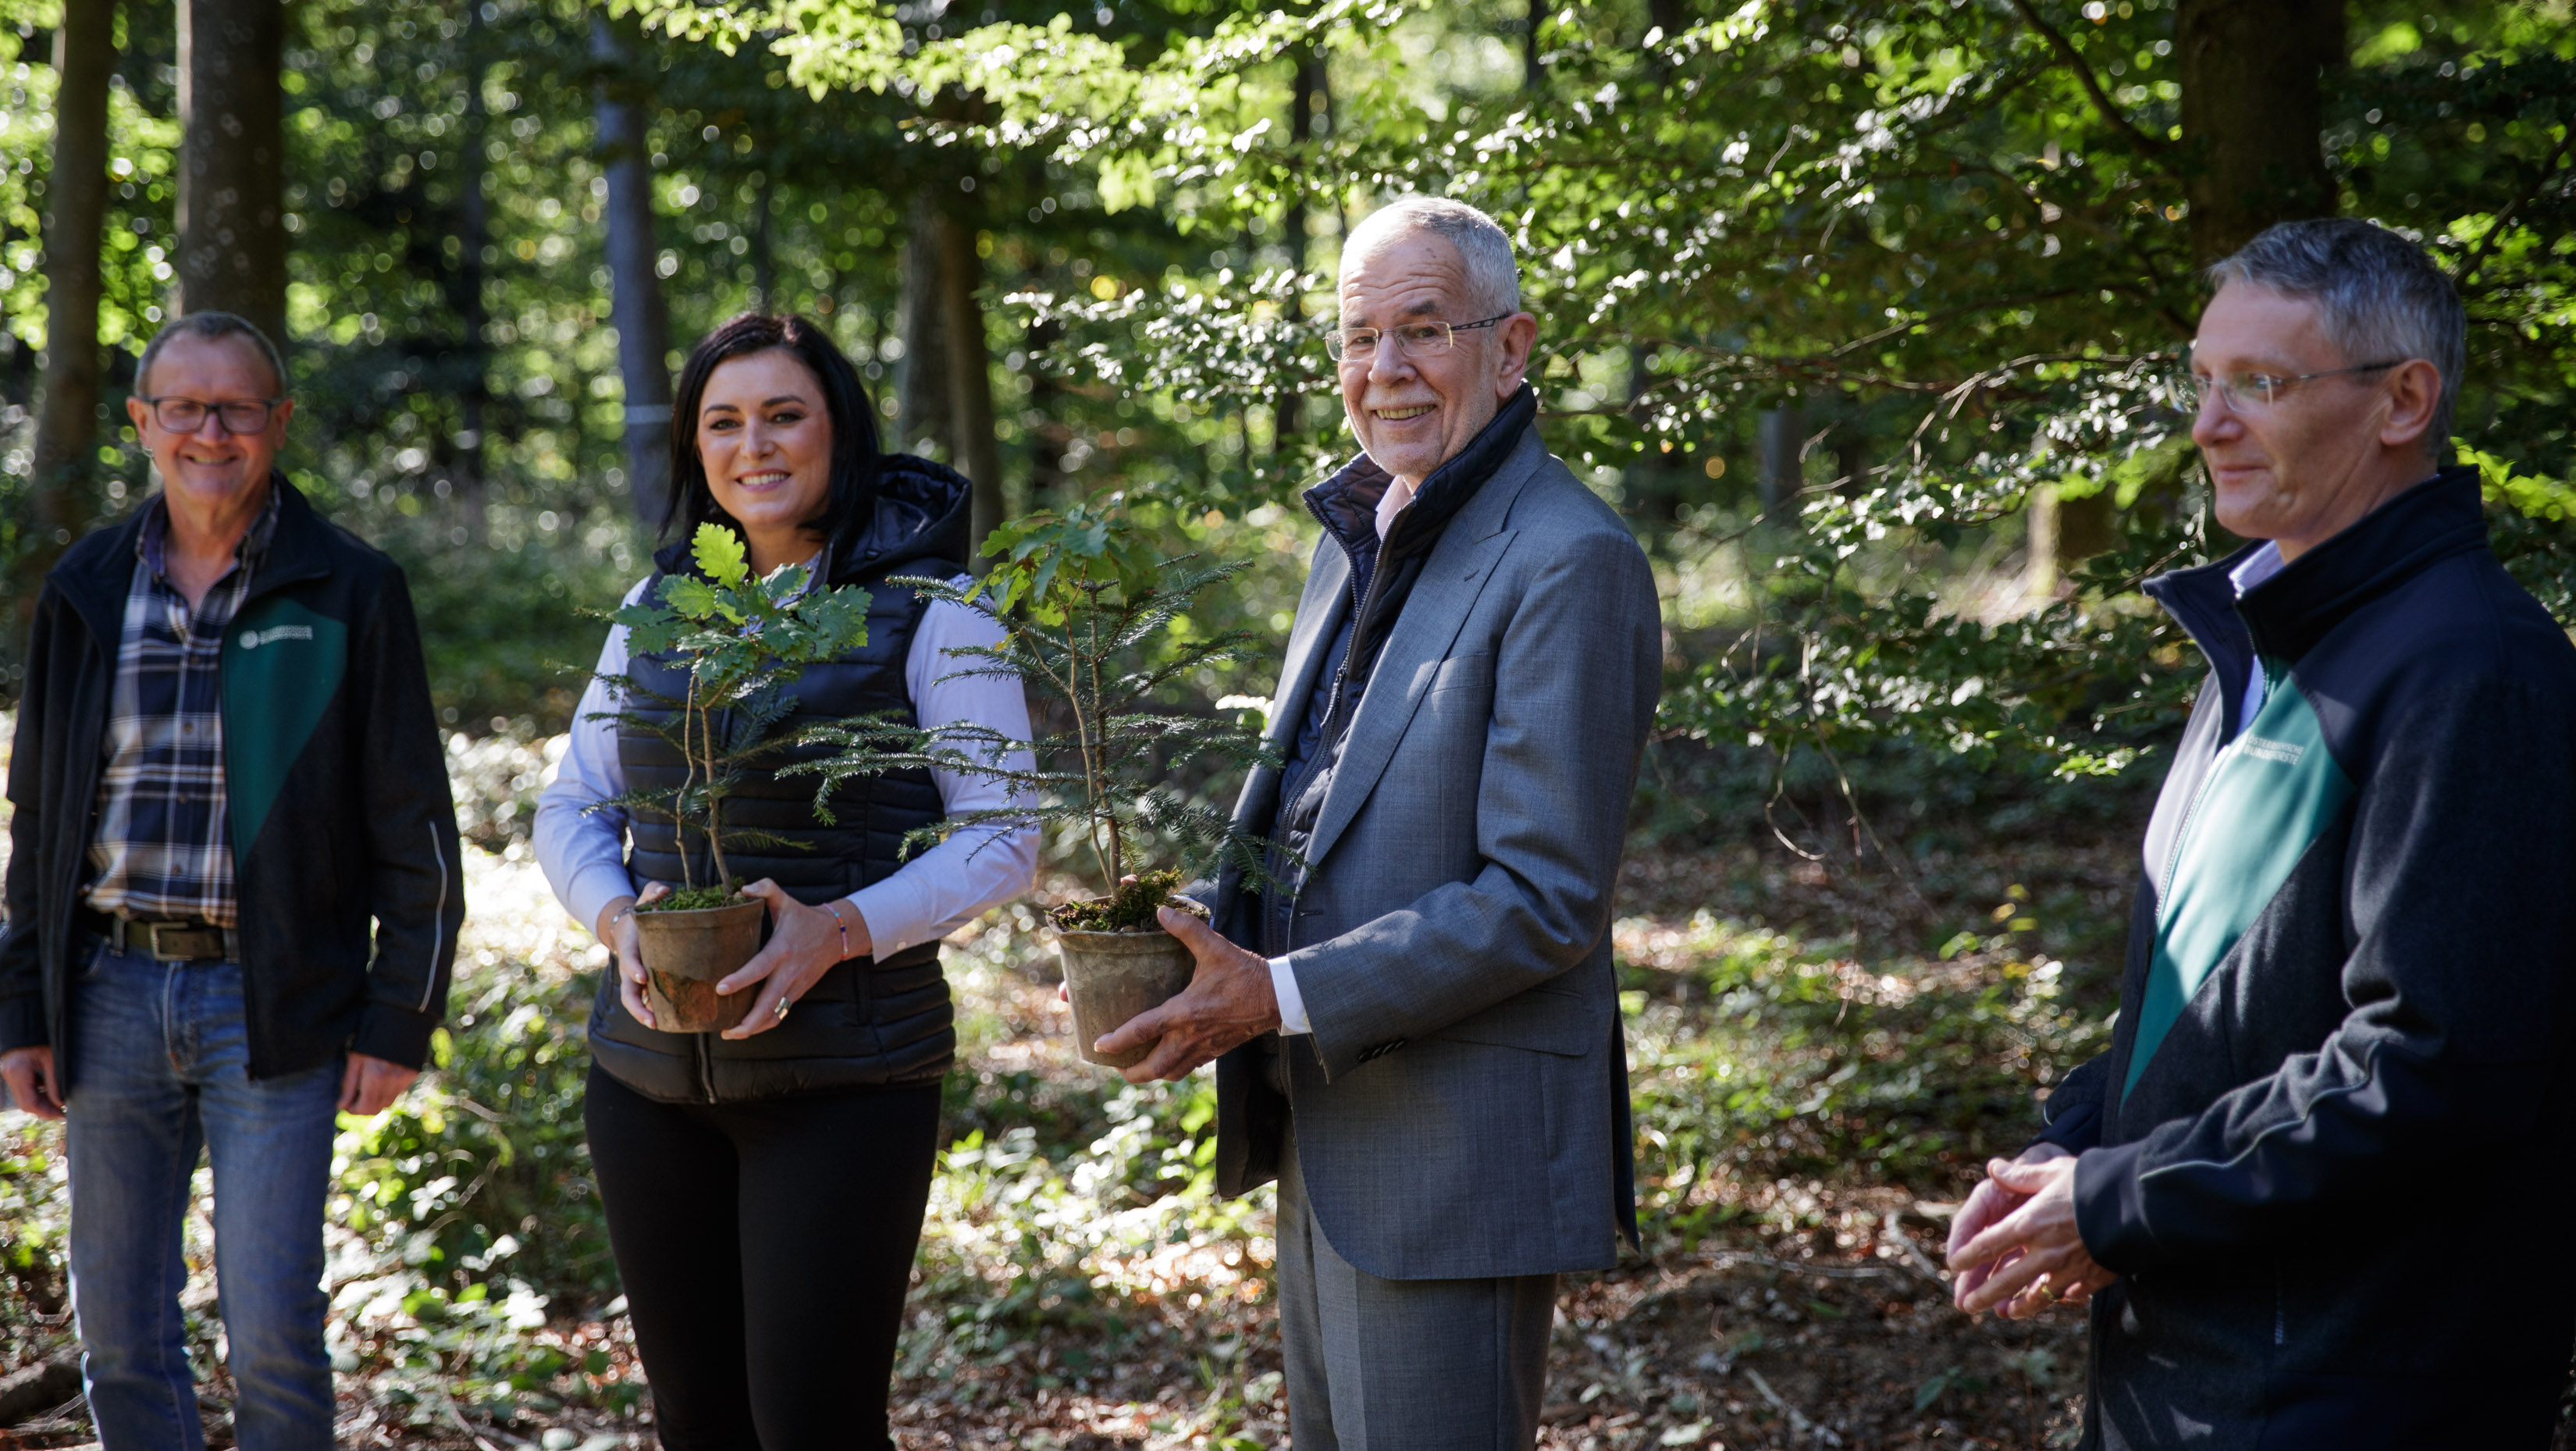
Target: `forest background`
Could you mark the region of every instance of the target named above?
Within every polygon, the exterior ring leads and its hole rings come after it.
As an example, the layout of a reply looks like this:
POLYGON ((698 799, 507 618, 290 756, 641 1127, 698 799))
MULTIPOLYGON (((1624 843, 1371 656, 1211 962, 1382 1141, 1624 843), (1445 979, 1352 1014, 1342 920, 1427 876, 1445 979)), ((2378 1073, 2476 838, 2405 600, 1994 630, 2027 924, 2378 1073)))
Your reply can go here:
MULTIPOLYGON (((59 549, 146 498, 151 480, 121 410, 143 339, 183 306, 242 311, 285 339, 299 408, 284 467, 324 511, 401 559, 418 600, 473 860, 473 914, 438 1073, 392 1114, 345 1130, 331 1278, 350 1441, 605 1449, 650 1433, 578 1133, 582 1024, 599 957, 527 862, 527 819, 614 598, 647 567, 679 352, 736 310, 795 309, 829 326, 877 391, 890 444, 952 461, 976 480, 980 521, 1110 493, 1165 547, 1254 561, 1191 630, 1284 632, 1316 530, 1296 496, 1349 452, 1321 343, 1338 240, 1371 206, 1413 189, 1477 201, 1513 230, 1542 341, 1534 372, 1549 445, 1633 524, 1664 591, 1669 681, 1618 907, 1647 1241, 1632 1264, 1569 1285, 1547 1415, 1550 1447, 2063 1443, 2083 1353, 2073 1319, 2013 1328, 1960 1321, 1933 1270, 1946 1214, 1987 1154, 2019 1143, 2048 1084, 2106 1036, 2140 808, 2198 677, 2197 657, 2135 589, 2147 573, 2225 553, 2169 384, 2201 298, 2195 270, 2285 216, 2367 215, 2419 236, 2460 284, 2473 320, 2459 442, 2486 473, 2499 552, 2562 619, 2576 618, 2568 541, 2576 38, 2567 0, 2022 0, 1327 4, 619 0, 0 0, 0 704, 15 690, 26 610, 59 549)), ((1282 1441, 1265 1198, 1212 1197, 1207 1086, 1126 1090, 1072 1061, 1031 902, 960 933, 950 956, 967 1041, 901 1375, 912 1445, 1255 1446, 1282 1441)), ((87 1429, 59 1371, 66 1344, 59 1139, 15 1116, 0 1129, 0 1369, 26 1368, 2 1438, 75 1445, 87 1429)), ((1211 667, 1169 703, 1196 712, 1266 710, 1264 667, 1211 667)), ((218 1345, 200 1224, 191 1336, 218 1345)), ((209 1430, 228 1443, 227 1384, 208 1355, 209 1430)))

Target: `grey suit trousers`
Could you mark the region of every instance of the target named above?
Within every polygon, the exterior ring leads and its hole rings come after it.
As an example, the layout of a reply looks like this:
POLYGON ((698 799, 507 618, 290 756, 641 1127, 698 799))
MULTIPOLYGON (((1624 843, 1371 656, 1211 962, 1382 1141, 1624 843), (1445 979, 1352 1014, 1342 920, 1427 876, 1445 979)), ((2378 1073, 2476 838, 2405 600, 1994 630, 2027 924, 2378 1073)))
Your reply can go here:
POLYGON ((1281 1168, 1278 1199, 1278 1280, 1290 1428, 1295 1451, 1527 1451, 1535 1442, 1556 1300, 1557 1275, 1417 1280, 1384 1279, 1356 1268, 1334 1251, 1314 1218, 1299 1168, 1292 1122, 1281 1168))

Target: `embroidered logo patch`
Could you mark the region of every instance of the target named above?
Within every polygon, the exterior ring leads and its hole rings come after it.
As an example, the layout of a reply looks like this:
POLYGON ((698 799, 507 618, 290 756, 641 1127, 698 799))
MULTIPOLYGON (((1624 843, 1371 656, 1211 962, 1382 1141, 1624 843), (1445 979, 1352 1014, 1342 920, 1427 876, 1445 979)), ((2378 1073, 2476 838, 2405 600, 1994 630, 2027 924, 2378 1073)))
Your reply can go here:
POLYGON ((251 649, 285 640, 313 640, 314 630, 309 625, 280 625, 263 630, 246 630, 239 636, 239 644, 244 649, 251 649))

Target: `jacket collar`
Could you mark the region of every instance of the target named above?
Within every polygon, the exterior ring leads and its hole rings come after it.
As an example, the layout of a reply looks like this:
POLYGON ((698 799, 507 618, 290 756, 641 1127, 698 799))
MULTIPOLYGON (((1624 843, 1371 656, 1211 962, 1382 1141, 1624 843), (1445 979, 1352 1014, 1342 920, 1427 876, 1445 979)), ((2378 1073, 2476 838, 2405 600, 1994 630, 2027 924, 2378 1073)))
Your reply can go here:
MULTIPOLYGON (((1414 552, 1438 537, 1447 523, 1511 457, 1537 413, 1535 392, 1525 382, 1468 444, 1425 479, 1412 500, 1393 522, 1383 546, 1390 557, 1414 552)), ((1373 554, 1378 548, 1374 511, 1392 482, 1390 475, 1363 451, 1329 479, 1304 495, 1312 512, 1349 552, 1373 554)))
MULTIPOLYGON (((110 529, 101 548, 75 550, 49 571, 48 579, 88 625, 94 635, 112 649, 121 636, 124 605, 148 527, 167 509, 163 496, 157 492, 110 529)), ((266 531, 265 545, 255 550, 252 583, 244 602, 281 586, 328 573, 327 525, 281 471, 271 471, 272 501, 268 515, 254 530, 266 531)))
POLYGON ((2229 573, 2261 548, 2254 543, 2216 562, 2159 576, 2142 586, 2187 630, 2226 679, 2242 683, 2257 654, 2295 662, 2355 612, 2443 560, 2488 547, 2478 471, 2468 466, 2453 466, 2400 493, 2351 526, 2293 560, 2238 600, 2229 573))
MULTIPOLYGON (((880 457, 871 512, 827 546, 827 557, 819 573, 834 586, 863 581, 904 565, 920 567, 933 562, 964 569, 974 552, 970 523, 972 486, 964 475, 944 465, 911 455, 899 454, 880 457)), ((691 540, 682 538, 665 545, 654 554, 655 566, 665 574, 695 573, 691 540)))

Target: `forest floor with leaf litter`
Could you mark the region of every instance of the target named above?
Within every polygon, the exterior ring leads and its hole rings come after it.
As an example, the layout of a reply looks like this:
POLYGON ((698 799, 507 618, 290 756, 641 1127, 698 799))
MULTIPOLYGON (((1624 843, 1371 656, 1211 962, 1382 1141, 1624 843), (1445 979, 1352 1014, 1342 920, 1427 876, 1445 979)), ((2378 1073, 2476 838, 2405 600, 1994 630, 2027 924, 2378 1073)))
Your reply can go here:
MULTIPOLYGON (((1551 1358, 1542 1446, 1561 1451, 1670 1447, 2033 1447, 2069 1444, 2084 1350, 2077 1311, 2016 1325, 1958 1315, 1935 1268, 1949 1212, 1986 1154, 2016 1148, 2036 1121, 2033 1094, 2098 1045, 2132 857, 2109 833, 1998 852, 1918 859, 1904 879, 1804 860, 1774 845, 1638 851, 1625 870, 1617 933, 1629 1026, 1645 1251, 1610 1272, 1566 1277, 1551 1358)), ((896 1427, 906 1448, 1235 1450, 1287 1444, 1271 1286, 1270 1193, 1221 1202, 1211 1189, 1213 1095, 1207 1081, 1134 1089, 1074 1058, 1037 921, 1039 903, 1002 911, 951 949, 964 1052, 948 1093, 951 1148, 934 1192, 898 1369, 896 1427)), ((542 744, 458 746, 459 797, 476 840, 466 935, 441 1072, 383 1119, 343 1126, 330 1272, 345 1444, 592 1451, 651 1443, 650 1417, 579 1147, 580 1030, 601 955, 553 904, 517 833, 543 763, 542 744)), ((18 1115, 0 1122, 0 1371, 63 1353, 60 1139, 18 1115)), ((213 1444, 230 1442, 202 1200, 189 1232, 189 1315, 213 1444)), ((21 1424, 0 1446, 80 1446, 93 1436, 76 1401, 21 1424)))

